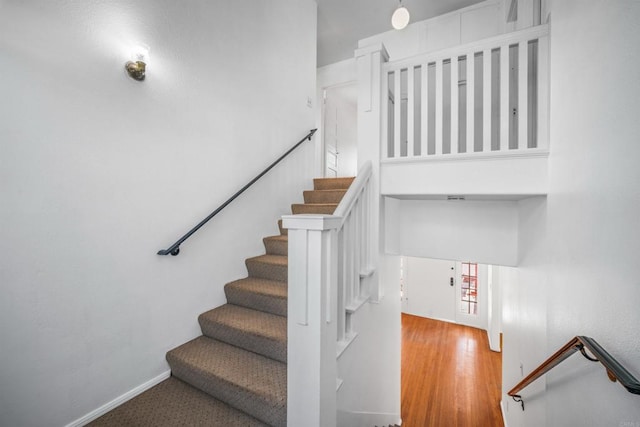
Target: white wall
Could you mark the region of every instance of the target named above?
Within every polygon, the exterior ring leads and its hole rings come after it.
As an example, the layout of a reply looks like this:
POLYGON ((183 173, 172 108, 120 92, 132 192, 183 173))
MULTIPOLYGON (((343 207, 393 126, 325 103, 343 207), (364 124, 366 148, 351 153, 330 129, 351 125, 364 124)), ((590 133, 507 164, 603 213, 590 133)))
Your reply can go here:
POLYGON ((406 305, 402 312, 414 315, 452 322, 456 322, 456 289, 455 284, 457 279, 455 265, 455 261, 428 259, 430 258, 404 257, 405 261, 404 270, 404 285, 406 305), (454 278, 454 286, 450 286, 450 278, 454 278))
POLYGON ((382 256, 378 268, 380 280, 383 287, 384 297, 377 303, 365 304, 352 318, 353 330, 359 334, 338 360, 338 377, 344 381, 338 393, 338 427, 367 427, 373 425, 400 424, 400 393, 401 329, 399 276, 400 256, 382 256))
POLYGON ((489 0, 433 18, 412 23, 401 31, 392 30, 360 40, 357 46, 362 47, 378 43, 383 43, 387 49, 392 61, 421 53, 439 50, 504 33, 505 28, 503 14, 503 0, 489 0))
MULTIPOLYGON (((640 378, 640 340, 638 336, 640 288, 636 270, 640 251, 640 169, 637 162, 640 157, 638 138, 640 131, 639 113, 640 83, 635 72, 640 64, 640 25, 640 3, 636 1, 553 1, 551 8, 552 33, 551 122, 550 192, 548 202, 548 232, 551 257, 548 308, 549 350, 555 349, 577 333, 593 337, 640 378)), ((576 424, 591 425, 640 425, 640 407, 638 397, 630 394, 617 384, 610 382, 601 366, 587 363, 578 356, 564 367, 553 372, 548 379, 548 425, 576 424), (570 393, 581 389, 580 399, 570 393)))
POLYGON ((517 201, 482 201, 400 200, 392 205, 393 209, 385 213, 385 230, 387 236, 396 234, 397 238, 390 240, 395 246, 388 249, 390 253, 399 253, 409 256, 443 259, 471 260, 487 264, 516 265, 518 250, 518 220, 517 201))
POLYGON ((222 285, 245 275, 244 258, 262 253, 261 236, 277 233, 276 221, 310 184, 314 147, 309 142, 183 245, 179 257, 159 257, 156 251, 170 244, 314 126, 313 111, 305 105, 315 92, 316 2, 294 0, 175 3, 168 1, 75 1, 55 2, 35 1, 3 1, 0 7, 0 228, 0 338, 0 424, 15 426, 65 425, 167 370, 164 352, 198 335, 197 314, 224 302, 222 285), (142 42, 152 47, 146 82, 132 81, 124 72, 128 44, 142 42))
MULTIPOLYGON (((588 1, 564 0, 551 2, 551 151, 549 169, 549 193, 546 205, 531 206, 534 227, 521 248, 527 249, 530 256, 518 273, 522 288, 521 301, 526 301, 528 313, 537 319, 533 324, 523 323, 516 327, 511 320, 504 319, 505 340, 509 334, 507 328, 526 338, 521 344, 520 353, 539 352, 538 346, 546 347, 545 358, 576 335, 592 336, 636 376, 640 378, 640 342, 638 335, 640 290, 636 268, 640 245, 640 190, 640 170, 637 166, 640 150, 637 140, 640 133, 639 111, 640 83, 634 70, 640 65, 640 51, 637 44, 640 39, 640 4, 636 1, 588 1), (537 295, 539 291, 547 293, 544 301, 529 301, 528 296, 537 295)), ((509 426, 640 426, 640 407, 637 396, 626 392, 619 384, 610 382, 602 366, 574 355, 547 375, 545 395, 534 388, 523 392, 528 410, 510 411, 509 426), (529 410, 546 401, 546 411, 529 410)), ((506 370, 511 362, 505 342, 504 361, 506 370)))
POLYGON ((543 197, 524 199, 518 203, 519 223, 518 245, 519 251, 518 268, 498 267, 502 291, 503 369, 503 406, 509 427, 520 426, 560 426, 564 424, 546 423, 546 403, 549 397, 544 393, 546 378, 542 378, 528 387, 522 394, 525 398, 526 408, 525 413, 506 393, 550 355, 555 350, 547 347, 547 274, 545 267, 549 261, 546 241, 547 231, 547 200, 543 197))

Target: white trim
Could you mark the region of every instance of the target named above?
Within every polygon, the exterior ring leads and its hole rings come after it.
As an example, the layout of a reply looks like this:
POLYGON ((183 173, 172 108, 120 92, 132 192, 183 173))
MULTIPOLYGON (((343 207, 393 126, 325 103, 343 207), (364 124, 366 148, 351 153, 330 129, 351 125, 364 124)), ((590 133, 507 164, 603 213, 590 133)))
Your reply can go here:
POLYGON ((341 427, 345 426, 352 427, 369 427, 374 425, 381 426, 393 424, 402 425, 401 415, 396 413, 385 413, 363 412, 355 412, 342 410, 338 409, 337 414, 337 425, 341 427))
POLYGON ((363 305, 369 301, 369 297, 364 298, 359 298, 355 300, 351 303, 345 306, 345 309, 347 313, 352 314, 359 310, 363 305))
POLYGON ((504 425, 504 427, 508 427, 507 421, 504 408, 504 402, 502 399, 500 402, 500 407, 503 421, 504 425))
POLYGON ((125 393, 111 401, 67 425, 66 427, 80 427, 85 425, 135 397, 170 377, 172 371, 168 370, 161 374, 125 393))
POLYGON ((493 348, 495 347, 494 344, 496 343, 492 343, 491 336, 491 335, 488 329, 486 331, 489 345, 489 349, 494 352, 501 353, 501 351, 498 342, 497 350, 493 348))
POLYGON ((342 340, 337 341, 336 347, 337 347, 336 355, 336 359, 339 359, 344 352, 358 336, 358 333, 352 332, 346 334, 344 339, 342 340))
POLYGON ((434 62, 449 59, 453 56, 458 56, 465 55, 470 52, 479 52, 487 49, 491 50, 504 45, 509 45, 523 41, 528 41, 547 36, 549 33, 549 27, 546 23, 538 26, 482 39, 478 41, 443 49, 436 51, 423 53, 394 61, 388 62, 383 65, 384 72, 389 72, 404 69, 410 66, 434 62))
POLYGON ((431 155, 420 157, 399 157, 382 159, 380 164, 409 163, 432 162, 447 162, 466 161, 487 160, 506 159, 521 158, 549 157, 549 149, 534 148, 526 149, 511 150, 507 152, 498 151, 465 153, 456 153, 436 155, 431 155))

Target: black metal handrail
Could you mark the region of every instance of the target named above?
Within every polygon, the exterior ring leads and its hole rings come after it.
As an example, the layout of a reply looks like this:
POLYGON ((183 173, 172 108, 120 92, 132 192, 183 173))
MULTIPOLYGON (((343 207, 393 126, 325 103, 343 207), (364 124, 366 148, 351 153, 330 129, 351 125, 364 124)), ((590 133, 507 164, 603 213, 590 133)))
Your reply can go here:
POLYGON ((614 382, 617 381, 629 392, 635 394, 640 394, 640 382, 623 366, 592 338, 584 336, 576 336, 559 350, 545 361, 512 389, 507 394, 522 405, 524 411, 524 402, 518 392, 559 364, 573 354, 578 351, 588 360, 594 362, 600 362, 605 368, 609 379, 614 382), (586 353, 585 348, 594 356, 592 357, 586 353))
POLYGON ((210 214, 167 249, 163 249, 157 252, 158 255, 166 255, 170 254, 174 256, 178 255, 180 251, 180 245, 203 226, 211 219, 215 216, 252 185, 268 172, 306 140, 310 141, 317 129, 312 129, 306 136, 299 141, 286 152, 254 178, 227 200, 210 214))

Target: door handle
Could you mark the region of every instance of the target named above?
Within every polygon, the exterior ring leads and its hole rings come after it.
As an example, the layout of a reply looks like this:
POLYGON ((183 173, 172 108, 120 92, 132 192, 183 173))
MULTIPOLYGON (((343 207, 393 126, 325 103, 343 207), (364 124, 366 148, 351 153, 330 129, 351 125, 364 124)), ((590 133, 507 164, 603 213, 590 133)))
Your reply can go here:
POLYGON ((454 286, 454 277, 451 277, 450 280, 450 286, 454 287, 452 286, 454 286))

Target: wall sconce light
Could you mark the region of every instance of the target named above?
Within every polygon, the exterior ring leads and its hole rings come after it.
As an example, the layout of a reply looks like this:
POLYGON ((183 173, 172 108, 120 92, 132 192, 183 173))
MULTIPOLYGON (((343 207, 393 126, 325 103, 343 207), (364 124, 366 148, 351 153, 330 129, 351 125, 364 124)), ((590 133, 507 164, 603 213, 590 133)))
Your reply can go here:
POLYGON ((125 68, 128 72, 129 76, 136 80, 141 81, 145 79, 146 66, 148 62, 150 49, 146 46, 142 45, 137 45, 132 48, 132 56, 130 61, 125 64, 125 68))
POLYGON ((399 0, 399 4, 397 8, 392 15, 391 22, 394 29, 399 30, 404 29, 409 23, 410 19, 410 15, 408 11, 402 4, 402 0, 399 0))

